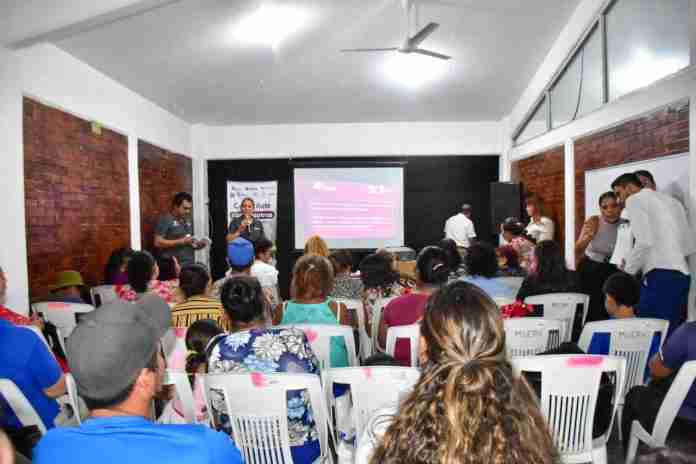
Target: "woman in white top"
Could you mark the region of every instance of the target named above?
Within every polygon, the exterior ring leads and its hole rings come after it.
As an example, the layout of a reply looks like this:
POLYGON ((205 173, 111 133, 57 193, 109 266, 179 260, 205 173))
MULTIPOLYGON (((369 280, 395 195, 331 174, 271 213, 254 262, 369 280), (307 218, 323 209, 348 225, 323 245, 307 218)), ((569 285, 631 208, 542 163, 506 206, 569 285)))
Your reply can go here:
POLYGON ((549 218, 542 215, 543 206, 540 197, 534 194, 532 194, 526 198, 526 209, 527 213, 530 218, 530 221, 525 230, 528 236, 534 239, 537 243, 546 240, 554 240, 554 222, 549 218))
POLYGON ((273 243, 265 237, 262 237, 254 243, 255 253, 255 259, 250 270, 250 274, 258 279, 267 300, 271 307, 275 307, 280 301, 278 289, 278 270, 271 264, 273 260, 273 243))

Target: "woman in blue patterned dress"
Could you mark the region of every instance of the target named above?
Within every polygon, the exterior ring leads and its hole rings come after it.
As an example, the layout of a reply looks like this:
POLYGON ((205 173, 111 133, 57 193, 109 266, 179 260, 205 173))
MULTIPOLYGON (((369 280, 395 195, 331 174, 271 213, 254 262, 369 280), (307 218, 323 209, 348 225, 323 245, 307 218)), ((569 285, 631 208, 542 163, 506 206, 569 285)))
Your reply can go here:
MULTIPOLYGON (((222 334, 211 341, 208 350, 210 352, 208 373, 247 373, 251 372, 272 373, 280 372, 295 373, 311 373, 319 375, 319 364, 304 333, 295 329, 267 328, 264 316, 264 296, 260 285, 255 278, 246 276, 236 276, 229 279, 222 288, 221 295, 222 303, 232 328, 232 333, 222 334)), ((288 408, 288 420, 291 451, 294 463, 312 463, 320 454, 320 448, 317 429, 314 421, 308 393, 302 389, 287 392, 288 408)), ((213 401, 214 411, 220 418, 223 429, 230 433, 229 419, 224 412, 224 403, 220 401, 213 401)))

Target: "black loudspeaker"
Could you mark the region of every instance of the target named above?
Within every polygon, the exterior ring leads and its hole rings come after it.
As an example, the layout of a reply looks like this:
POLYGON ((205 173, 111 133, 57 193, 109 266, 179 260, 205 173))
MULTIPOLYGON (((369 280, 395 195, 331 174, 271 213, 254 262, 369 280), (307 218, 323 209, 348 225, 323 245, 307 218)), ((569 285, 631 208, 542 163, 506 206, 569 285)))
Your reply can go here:
POLYGON ((491 211, 492 227, 495 232, 499 231, 499 227, 507 217, 516 217, 522 221, 522 195, 523 191, 521 183, 503 182, 495 182, 490 184, 491 211))

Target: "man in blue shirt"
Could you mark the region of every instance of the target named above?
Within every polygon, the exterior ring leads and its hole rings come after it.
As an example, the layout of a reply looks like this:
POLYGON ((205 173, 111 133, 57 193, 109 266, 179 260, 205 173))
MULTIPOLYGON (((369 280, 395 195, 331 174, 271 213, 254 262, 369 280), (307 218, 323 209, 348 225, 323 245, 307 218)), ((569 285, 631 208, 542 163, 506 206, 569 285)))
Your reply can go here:
POLYGON ((74 330, 67 342, 68 357, 78 390, 91 412, 91 416, 79 427, 56 428, 48 432, 34 449, 34 463, 55 463, 56 459, 73 464, 114 464, 156 462, 185 464, 242 463, 241 455, 228 436, 201 425, 161 425, 153 423, 149 418, 151 401, 161 389, 165 370, 165 363, 160 340, 170 325, 171 317, 168 305, 157 295, 146 295, 133 303, 115 302, 103 306, 88 314, 74 330))
MULTIPOLYGON (((6 378, 13 381, 36 411, 47 428, 54 428, 54 420, 60 410, 55 398, 65 394, 65 380, 62 372, 56 360, 44 342, 32 331, 24 327, 16 326, 5 320, 0 319, 0 378, 6 378)), ((15 415, 4 400, 0 397, 0 424, 3 428, 16 429, 22 426, 15 415)))
MULTIPOLYGON (((629 436, 630 430, 633 420, 638 420, 646 430, 651 431, 658 412, 667 393, 674 377, 684 363, 688 361, 696 360, 696 322, 687 322, 678 327, 666 341, 661 351, 650 360, 649 365, 652 381, 648 386, 637 386, 631 389, 626 397, 621 426, 625 438, 629 436)), ((688 436, 692 440, 696 440, 696 382, 687 395, 671 428, 669 433, 688 436)), ((628 445, 629 439, 624 438, 624 446, 628 445)))

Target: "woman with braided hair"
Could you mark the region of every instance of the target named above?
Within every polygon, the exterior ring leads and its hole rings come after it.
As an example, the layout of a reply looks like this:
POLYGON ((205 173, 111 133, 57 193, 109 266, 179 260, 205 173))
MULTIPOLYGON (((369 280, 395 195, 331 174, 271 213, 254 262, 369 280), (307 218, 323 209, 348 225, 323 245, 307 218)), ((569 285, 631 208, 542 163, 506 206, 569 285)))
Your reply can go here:
POLYGON ((480 288, 465 282, 455 281, 435 292, 429 299, 421 326, 421 349, 420 356, 423 373, 413 390, 403 400, 398 410, 379 411, 368 423, 357 453, 356 463, 438 463, 451 464, 482 463, 551 464, 557 461, 557 454, 533 392, 523 378, 516 377, 506 356, 504 330, 495 304, 480 288))

